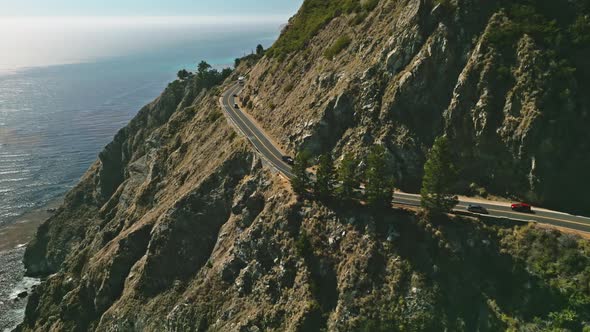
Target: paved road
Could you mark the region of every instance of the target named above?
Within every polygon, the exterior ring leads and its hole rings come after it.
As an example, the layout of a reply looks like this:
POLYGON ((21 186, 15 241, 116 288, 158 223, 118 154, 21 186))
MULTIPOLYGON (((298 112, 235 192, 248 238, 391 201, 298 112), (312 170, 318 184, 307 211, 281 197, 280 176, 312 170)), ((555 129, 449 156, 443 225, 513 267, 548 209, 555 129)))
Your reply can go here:
MULTIPOLYGON (((537 209, 533 208, 533 213, 523 213, 512 211, 510 207, 510 203, 506 203, 490 201, 483 202, 480 200, 471 200, 467 198, 463 198, 454 210, 466 212, 468 204, 477 204, 486 208, 491 216, 504 217, 514 220, 531 221, 566 228, 577 231, 587 232, 590 233, 590 218, 582 217, 559 212, 542 209, 537 209)), ((395 195, 395 202, 399 204, 404 204, 416 206, 420 205, 420 195, 401 193, 397 192, 395 195)))
MULTIPOLYGON (((236 84, 227 90, 222 97, 222 106, 226 114, 231 120, 268 162, 281 173, 290 179, 293 175, 289 165, 282 161, 283 153, 271 141, 261 128, 254 123, 241 109, 234 106, 238 101, 233 97, 241 92, 241 86, 236 84)), ((516 220, 531 221, 565 228, 590 233, 590 218, 575 216, 569 214, 541 209, 534 209, 534 213, 521 213, 512 211, 509 203, 505 203, 490 201, 484 201, 466 198, 462 198, 455 210, 465 212, 468 204, 477 204, 486 208, 491 216, 504 217, 516 220)), ((401 205, 420 206, 420 195, 396 192, 394 202, 401 205)))
POLYGON ((222 98, 222 107, 231 120, 248 139, 266 160, 281 173, 290 178, 294 176, 289 165, 282 161, 283 154, 267 137, 263 131, 250 120, 239 108, 234 108, 237 101, 234 95, 238 94, 241 90, 241 85, 235 85, 226 91, 222 98))

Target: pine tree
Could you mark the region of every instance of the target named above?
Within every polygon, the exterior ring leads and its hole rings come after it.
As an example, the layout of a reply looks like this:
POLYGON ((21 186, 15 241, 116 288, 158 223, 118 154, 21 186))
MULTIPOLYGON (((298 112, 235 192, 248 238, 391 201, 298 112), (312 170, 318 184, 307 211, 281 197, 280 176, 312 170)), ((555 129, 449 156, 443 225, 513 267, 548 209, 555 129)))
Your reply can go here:
POLYGON ((204 79, 209 72, 212 67, 212 66, 205 61, 202 61, 198 64, 197 69, 197 74, 199 77, 200 78, 204 79))
POLYGON ((331 154, 327 153, 320 156, 315 185, 314 187, 316 195, 321 199, 325 199, 329 198, 333 195, 335 178, 335 172, 333 160, 331 154))
POLYGON ((345 154, 338 169, 338 181, 340 182, 340 186, 337 191, 339 199, 346 202, 354 199, 354 190, 358 187, 359 183, 356 172, 356 160, 349 154, 345 154))
POLYGON ((386 208, 391 207, 393 197, 394 185, 393 176, 388 172, 385 147, 380 146, 374 146, 369 153, 367 160, 367 168, 365 173, 366 183, 365 193, 368 205, 374 208, 386 208))
POLYGON ((291 180, 291 185, 296 194, 301 195, 305 195, 310 186, 310 180, 307 171, 308 166, 309 168, 309 158, 308 154, 304 152, 299 152, 295 158, 294 163, 292 169, 294 176, 291 180))
POLYGON ((181 69, 183 70, 178 71, 177 75, 178 79, 183 80, 190 78, 192 74, 185 69, 181 69))
POLYGON ((428 211, 438 213, 443 213, 450 212, 458 204, 458 200, 456 196, 452 194, 452 188, 456 180, 457 172, 453 163, 453 159, 449 141, 446 137, 438 137, 435 141, 424 167, 424 174, 421 193, 422 206, 428 211))

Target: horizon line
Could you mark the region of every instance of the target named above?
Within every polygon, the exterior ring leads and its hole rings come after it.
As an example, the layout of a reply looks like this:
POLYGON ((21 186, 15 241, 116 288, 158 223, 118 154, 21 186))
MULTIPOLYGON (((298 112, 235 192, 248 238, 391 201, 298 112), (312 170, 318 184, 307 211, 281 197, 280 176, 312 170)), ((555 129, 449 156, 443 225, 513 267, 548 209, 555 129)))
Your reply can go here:
POLYGON ((42 20, 50 20, 85 21, 89 19, 104 21, 112 20, 113 21, 144 21, 158 23, 169 23, 169 19, 178 22, 194 23, 197 20, 207 22, 218 23, 219 20, 254 22, 260 22, 260 20, 271 21, 288 21, 292 15, 288 14, 281 15, 277 14, 271 14, 267 15, 45 15, 15 16, 4 16, 0 15, 0 21, 42 20))

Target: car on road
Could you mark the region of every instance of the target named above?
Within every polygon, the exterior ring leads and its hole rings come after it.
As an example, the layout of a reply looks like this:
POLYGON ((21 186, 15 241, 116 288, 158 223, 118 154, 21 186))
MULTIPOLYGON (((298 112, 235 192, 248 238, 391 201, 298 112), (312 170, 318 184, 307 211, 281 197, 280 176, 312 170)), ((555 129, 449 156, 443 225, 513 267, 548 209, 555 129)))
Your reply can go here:
POLYGON ((233 97, 236 98, 239 96, 237 94, 233 94, 233 97))
POLYGON ((469 204, 467 208, 468 211, 474 213, 484 214, 488 214, 489 213, 487 210, 487 209, 480 205, 474 204, 469 204))
POLYGON ((282 160, 289 165, 294 165, 294 159, 292 157, 288 156, 282 156, 282 160))
POLYGON ((239 105, 236 103, 235 102, 234 107, 235 109, 239 109, 239 105))
POLYGON ((511 205, 511 209, 514 211, 521 212, 530 213, 532 212, 532 208, 531 205, 524 203, 516 203, 511 205))

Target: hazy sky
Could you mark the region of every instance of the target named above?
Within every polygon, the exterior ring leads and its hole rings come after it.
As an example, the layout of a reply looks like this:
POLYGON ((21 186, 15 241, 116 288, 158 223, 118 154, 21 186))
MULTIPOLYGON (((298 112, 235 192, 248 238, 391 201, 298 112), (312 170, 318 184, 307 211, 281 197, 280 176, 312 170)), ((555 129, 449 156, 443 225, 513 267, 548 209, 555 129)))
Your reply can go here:
POLYGON ((260 16, 269 15, 290 16, 296 12, 303 0, 174 0, 0 0, 0 16, 194 16, 213 15, 217 16, 250 15, 260 16))

